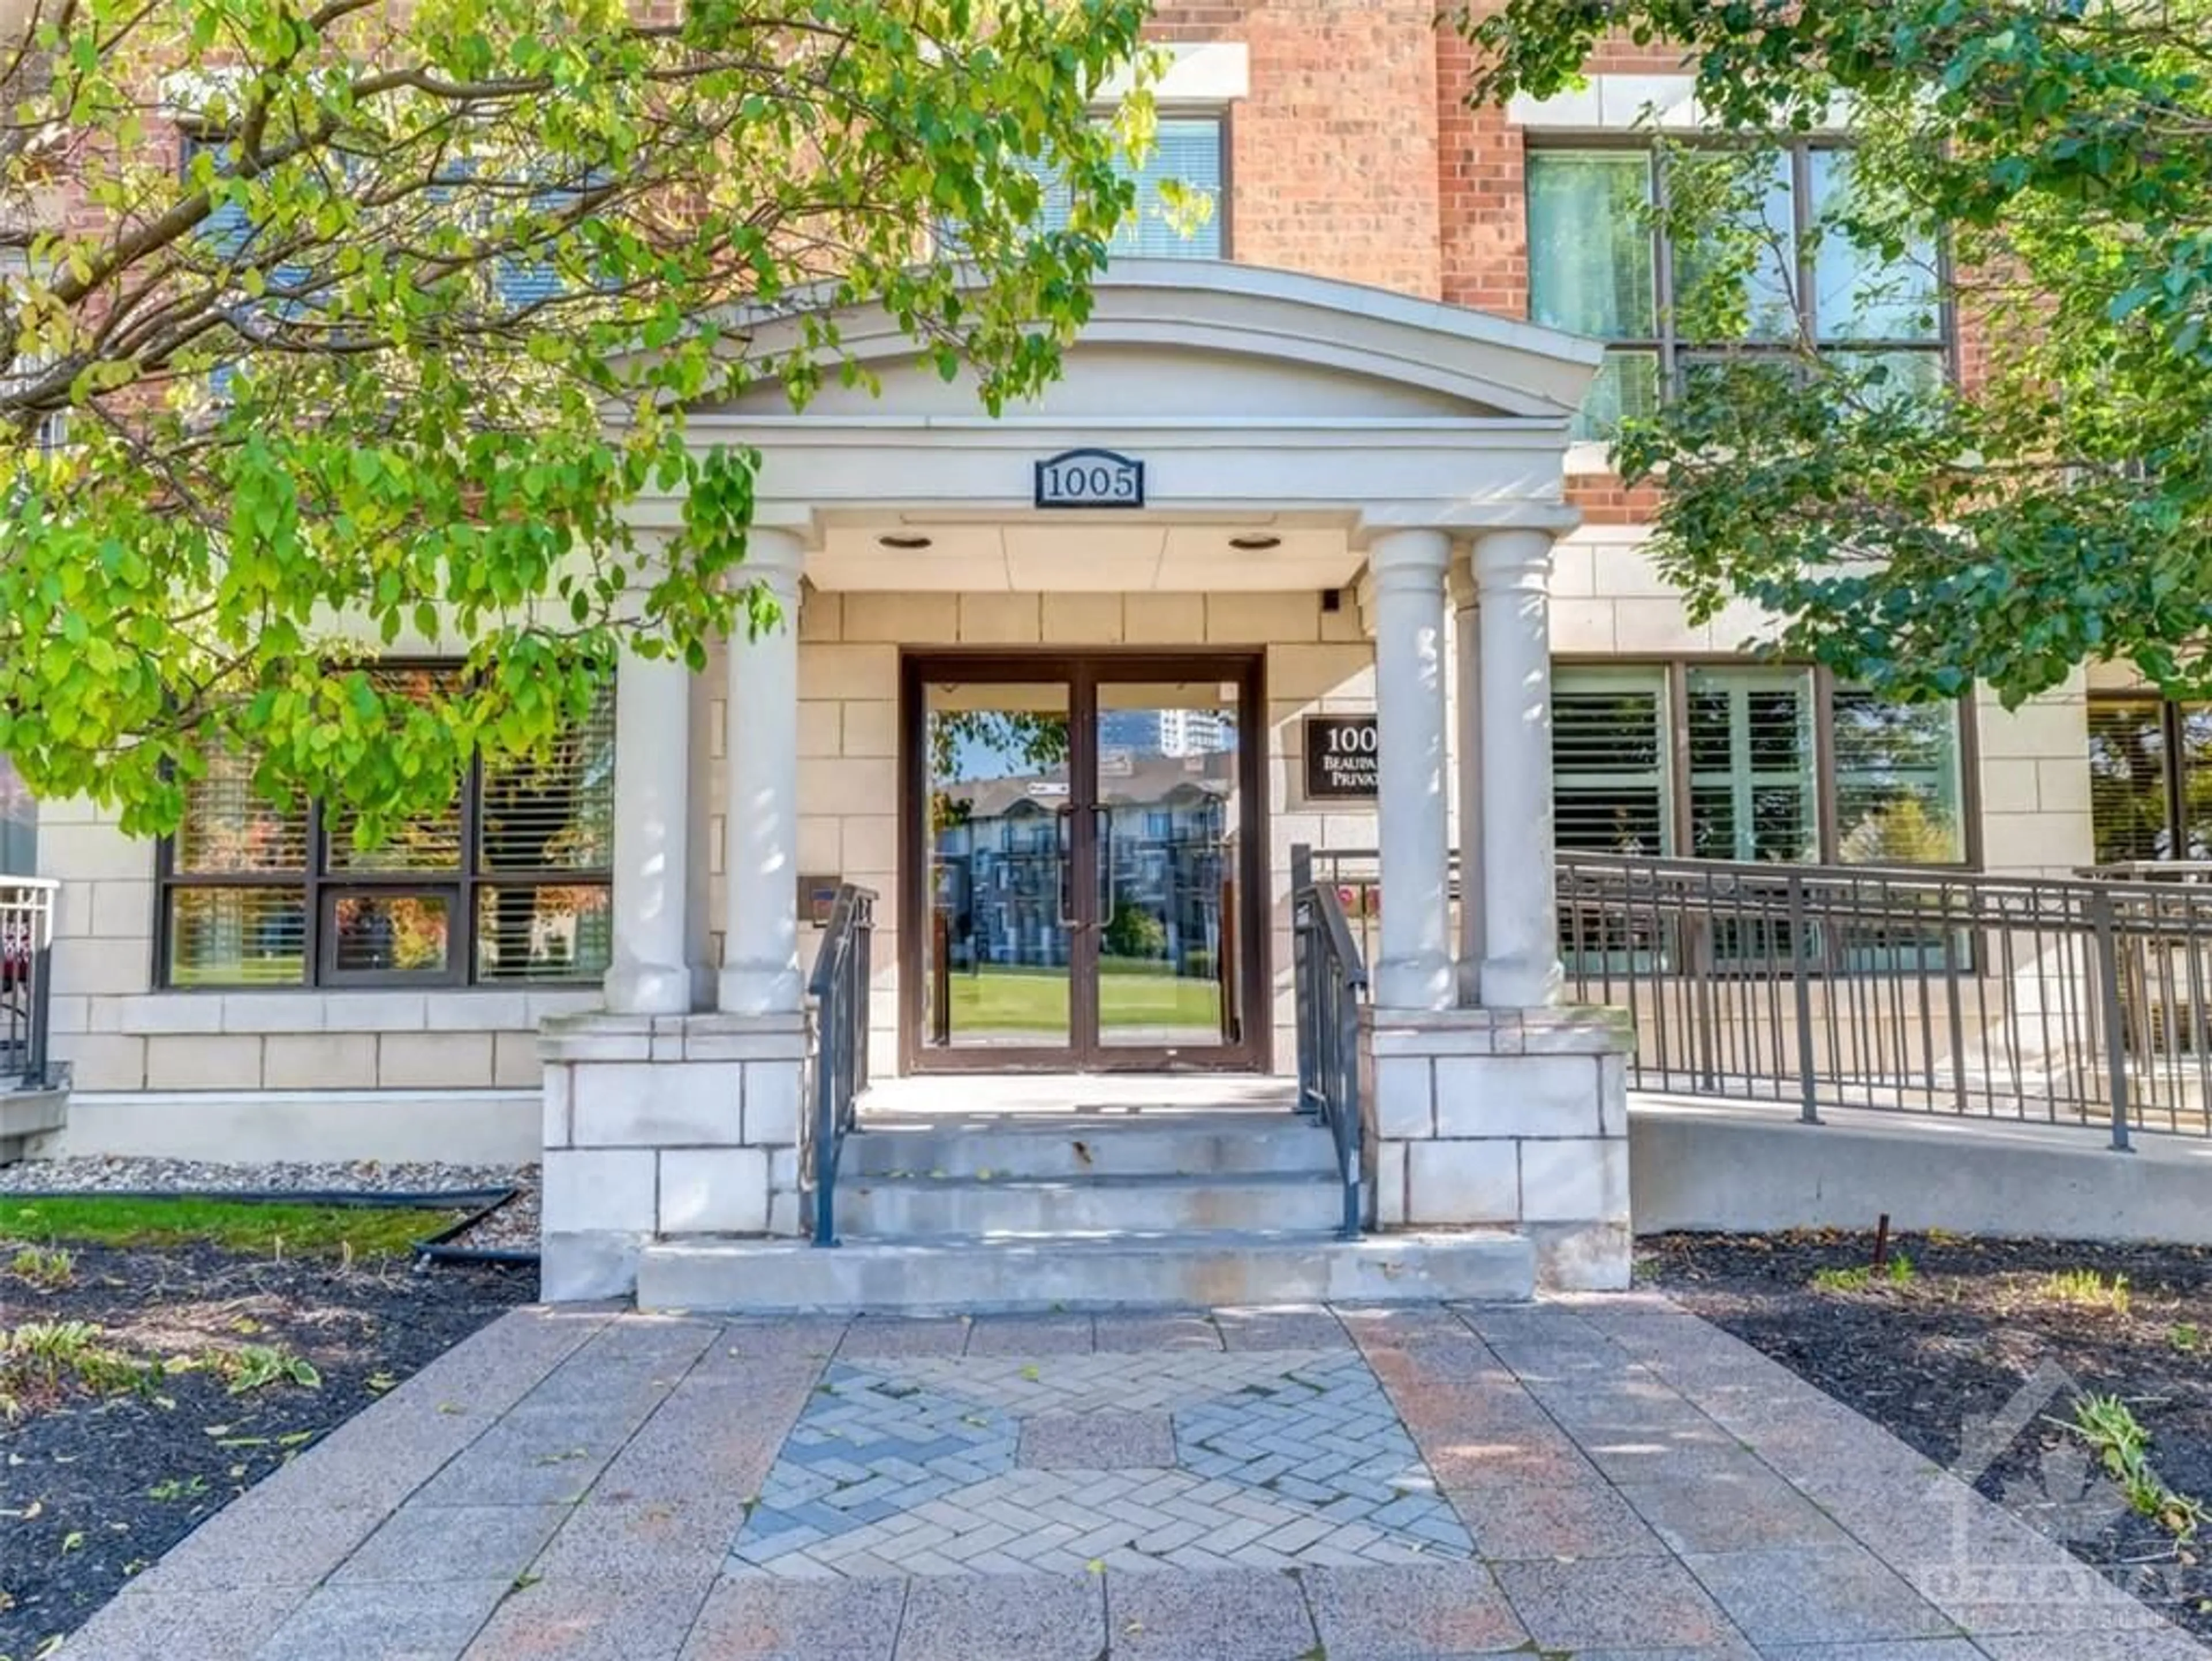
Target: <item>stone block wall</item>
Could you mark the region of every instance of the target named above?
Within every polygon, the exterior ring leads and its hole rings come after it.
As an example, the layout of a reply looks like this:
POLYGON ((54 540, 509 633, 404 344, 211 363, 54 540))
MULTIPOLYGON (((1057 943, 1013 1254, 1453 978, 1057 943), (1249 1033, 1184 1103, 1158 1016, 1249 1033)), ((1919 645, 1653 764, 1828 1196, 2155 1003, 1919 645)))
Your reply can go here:
POLYGON ((1361 1039, 1363 1159, 1378 1229, 1489 1226, 1518 1229, 1536 1244, 1539 1285, 1550 1289, 1608 1289, 1628 1285, 1632 1248, 1626 1060, 1634 1043, 1632 1017, 1624 1010, 1574 1007, 1538 1010, 1468 1008, 1431 1012, 1363 1008, 1361 1039))
POLYGON ((535 1157, 533 1102, 540 1080, 536 1035, 541 1021, 599 1005, 597 984, 394 990, 293 989, 159 989, 155 983, 155 844, 124 834, 114 815, 79 799, 40 805, 39 874, 58 879, 51 1020, 53 1055, 70 1066, 76 1099, 66 1129, 40 1144, 43 1153, 141 1153, 179 1157, 522 1160, 535 1157))
POLYGON ((742 1017, 714 1013, 658 1017, 592 1013, 550 1022, 544 1035, 542 1295, 555 1300, 624 1295, 635 1287, 637 1255, 656 1234, 795 1235, 804 1231, 810 1030, 806 1015, 742 1017))

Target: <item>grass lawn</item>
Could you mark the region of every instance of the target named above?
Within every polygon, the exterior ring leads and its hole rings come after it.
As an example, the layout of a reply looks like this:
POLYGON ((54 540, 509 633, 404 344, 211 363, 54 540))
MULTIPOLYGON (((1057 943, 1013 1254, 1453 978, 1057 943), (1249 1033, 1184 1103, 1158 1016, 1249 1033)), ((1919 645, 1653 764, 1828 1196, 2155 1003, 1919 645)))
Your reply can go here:
MULTIPOLYGON (((1070 983, 1066 971, 995 968, 978 975, 957 970, 949 977, 953 1035, 983 1031, 1066 1032, 1069 1025, 1070 983)), ((1109 972, 1100 976, 1101 1025, 1106 1031, 1138 1026, 1217 1029, 1219 1022, 1219 989, 1215 981, 1155 973, 1109 972)))
POLYGON ((357 1256, 399 1254, 458 1220, 458 1214, 440 1211, 248 1202, 200 1198, 141 1198, 85 1194, 62 1198, 0 1198, 0 1240, 142 1248, 202 1244, 242 1254, 312 1256, 351 1252, 357 1256))

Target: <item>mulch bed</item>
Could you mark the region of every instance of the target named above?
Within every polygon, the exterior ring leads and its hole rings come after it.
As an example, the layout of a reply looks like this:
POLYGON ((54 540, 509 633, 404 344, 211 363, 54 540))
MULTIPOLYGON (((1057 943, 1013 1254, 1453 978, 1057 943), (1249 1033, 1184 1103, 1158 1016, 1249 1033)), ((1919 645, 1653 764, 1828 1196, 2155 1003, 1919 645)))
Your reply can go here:
POLYGON ((1763 1236, 1670 1235, 1641 1241, 1639 1273, 1682 1303, 1887 1428, 1923 1454, 1968 1475, 1978 1458, 1960 1463, 1972 1423, 2012 1408, 2027 1423, 1974 1479, 1977 1489, 2066 1543, 2075 1555, 2196 1634, 2212 1639, 2212 1536, 2189 1542, 2124 1506, 2082 1439, 2069 1429, 2075 1392, 2120 1396, 2150 1434, 2149 1461, 2169 1489, 2212 1503, 2212 1250, 1900 1235, 1891 1247, 1909 1256, 1913 1272, 1899 1283, 1878 1275, 1864 1289, 1815 1288, 1815 1273, 1869 1263, 1872 1236, 1823 1232, 1763 1236), (2125 1305, 2069 1301, 2056 1294, 2052 1276, 2081 1269, 2127 1279, 2125 1305), (2068 1376, 2053 1400, 2016 1396, 2048 1362, 2068 1376))
POLYGON ((0 1287, 5 1323, 80 1320, 97 1324, 115 1346, 157 1358, 261 1344, 306 1359, 321 1377, 316 1388, 285 1380, 236 1395, 211 1371, 172 1372, 146 1394, 31 1400, 17 1424, 0 1423, 0 1660, 29 1661, 53 1635, 74 1630, 125 1584, 227 1501, 506 1309, 535 1298, 536 1272, 451 1264, 418 1274, 402 1259, 342 1269, 334 1260, 277 1260, 196 1245, 150 1250, 79 1246, 72 1284, 44 1291, 10 1278, 0 1287))

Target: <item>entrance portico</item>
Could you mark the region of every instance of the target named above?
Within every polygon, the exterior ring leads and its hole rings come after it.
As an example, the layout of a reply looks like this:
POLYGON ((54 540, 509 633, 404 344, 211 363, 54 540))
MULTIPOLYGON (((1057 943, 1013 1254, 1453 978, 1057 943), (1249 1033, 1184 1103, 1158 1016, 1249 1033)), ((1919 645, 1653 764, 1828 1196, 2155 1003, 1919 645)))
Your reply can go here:
MULTIPOLYGON (((1380 845, 1382 899, 1367 1096, 1370 1209, 1380 1226, 1523 1223, 1528 1141, 1547 1171, 1589 1154, 1601 1170, 1575 1172, 1574 1216, 1625 1240, 1625 1151, 1565 1144, 1612 1140, 1601 1102, 1611 1028, 1552 1011, 1559 985, 1551 858, 1546 583, 1552 539, 1574 522, 1561 489, 1569 416, 1600 356, 1595 346, 1527 325, 1288 273, 1186 261, 1117 263, 1060 380, 1035 405, 984 417, 968 386, 943 383, 888 321, 846 320, 843 341, 881 391, 836 386, 794 414, 778 387, 692 418, 697 442, 744 442, 760 452, 759 497, 745 569, 777 598, 781 624, 730 645, 718 679, 643 660, 626 665, 620 694, 613 966, 604 1009, 547 1032, 546 1281, 549 1296, 622 1290, 647 1242, 696 1234, 795 1234, 805 1175, 806 888, 858 881, 880 894, 871 1050, 878 1077, 908 1060, 921 948, 934 897, 914 835, 913 725, 901 717, 903 655, 1035 657, 1040 682, 1063 674, 1071 653, 1255 662, 1250 801, 1238 819, 1254 891, 1229 902, 1256 919, 1243 955, 1251 1059, 1291 1068, 1289 845, 1380 845), (1379 729, 1379 791, 1372 806, 1307 799, 1297 766, 1304 715, 1373 712, 1379 729), (1038 463, 1090 450, 1135 472, 1105 480, 1117 505, 1049 506, 1038 463), (1571 1136, 1537 1124, 1511 1073, 1531 1046, 1587 1061, 1587 1092, 1549 1066, 1534 1093, 1573 1096, 1571 1136), (1468 875, 1454 939, 1449 860, 1455 818, 1468 875), (1455 1082, 1479 1056, 1492 1080, 1472 1105, 1455 1082)), ((648 504, 643 530, 674 525, 682 503, 648 504)))

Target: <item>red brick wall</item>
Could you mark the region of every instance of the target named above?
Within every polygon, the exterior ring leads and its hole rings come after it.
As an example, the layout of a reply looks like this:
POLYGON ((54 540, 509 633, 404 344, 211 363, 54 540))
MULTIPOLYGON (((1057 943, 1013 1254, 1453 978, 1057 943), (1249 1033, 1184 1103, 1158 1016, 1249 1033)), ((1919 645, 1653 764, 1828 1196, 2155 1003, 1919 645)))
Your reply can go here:
POLYGON ((1468 93, 1474 70, 1472 48, 1447 26, 1437 34, 1439 143, 1436 174, 1442 247, 1442 299, 1452 303, 1513 316, 1525 316, 1528 302, 1522 140, 1500 108, 1470 108, 1468 93))
POLYGON ((1162 0, 1153 32, 1164 40, 1240 40, 1249 46, 1252 94, 1237 106, 1231 119, 1231 251, 1237 260, 1353 281, 1429 298, 1440 296, 1441 244, 1435 175, 1438 103, 1434 0, 1162 0))

